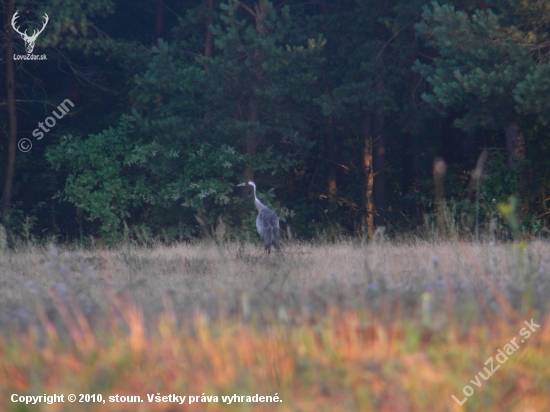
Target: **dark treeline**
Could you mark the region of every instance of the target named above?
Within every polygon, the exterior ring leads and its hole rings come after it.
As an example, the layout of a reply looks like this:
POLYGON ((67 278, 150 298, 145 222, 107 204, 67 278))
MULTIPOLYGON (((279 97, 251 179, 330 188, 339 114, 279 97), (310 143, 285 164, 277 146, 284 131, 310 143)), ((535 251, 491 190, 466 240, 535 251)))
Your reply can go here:
POLYGON ((465 0, 440 3, 423 0, 316 0, 310 2, 253 0, 154 0, 28 1, 2 0, 2 113, 0 121, 3 224, 11 239, 85 240, 98 237, 110 242, 127 237, 178 239, 220 235, 245 236, 253 231, 255 214, 249 192, 235 188, 246 178, 256 181, 261 200, 278 212, 283 230, 289 225, 297 236, 373 236, 378 226, 387 228, 386 235, 429 229, 440 235, 496 236, 501 223, 525 234, 540 235, 547 231, 550 201, 550 61, 550 3, 546 0, 465 0), (50 20, 36 39, 33 54, 48 56, 39 62, 15 58, 29 53, 21 36, 11 27, 17 10, 16 29, 29 34, 42 28, 47 14, 50 20), (17 147, 27 143, 33 148, 25 153, 17 147))

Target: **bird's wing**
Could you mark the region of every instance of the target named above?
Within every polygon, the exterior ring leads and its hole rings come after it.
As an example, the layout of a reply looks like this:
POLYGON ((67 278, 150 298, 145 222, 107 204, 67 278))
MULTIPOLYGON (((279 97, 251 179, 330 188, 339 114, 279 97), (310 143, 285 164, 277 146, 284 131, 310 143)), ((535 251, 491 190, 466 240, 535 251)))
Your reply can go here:
POLYGON ((258 215, 256 220, 256 224, 257 230, 261 237, 262 235, 263 237, 263 229, 264 227, 262 222, 262 218, 261 211, 258 215))
POLYGON ((276 214, 271 210, 266 208, 261 211, 258 216, 258 220, 259 220, 263 230, 267 229, 268 228, 279 228, 279 220, 276 214))

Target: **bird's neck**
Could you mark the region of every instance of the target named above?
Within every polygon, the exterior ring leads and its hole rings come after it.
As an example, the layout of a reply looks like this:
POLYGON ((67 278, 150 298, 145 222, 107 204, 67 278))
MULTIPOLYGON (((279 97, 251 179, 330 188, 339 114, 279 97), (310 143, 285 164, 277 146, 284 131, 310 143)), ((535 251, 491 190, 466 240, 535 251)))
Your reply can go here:
POLYGON ((256 189, 255 185, 253 186, 254 192, 254 203, 259 213, 262 209, 266 208, 259 200, 256 195, 256 189))
POLYGON ((254 203, 259 213, 262 209, 263 209, 267 208, 260 202, 256 196, 255 197, 254 203))

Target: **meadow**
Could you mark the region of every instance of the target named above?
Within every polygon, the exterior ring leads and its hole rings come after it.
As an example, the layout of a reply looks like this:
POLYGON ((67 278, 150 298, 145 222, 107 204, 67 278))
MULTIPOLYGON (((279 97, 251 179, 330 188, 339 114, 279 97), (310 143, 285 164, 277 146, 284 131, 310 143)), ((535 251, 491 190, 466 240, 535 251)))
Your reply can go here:
POLYGON ((550 324, 548 296, 550 291, 550 245, 544 241, 499 244, 462 242, 431 242, 416 240, 408 242, 354 243, 289 243, 280 254, 265 256, 257 245, 238 243, 206 243, 142 246, 128 243, 116 248, 74 248, 31 244, 0 252, 0 411, 219 411, 547 411, 550 406, 550 324), (64 394, 64 402, 27 404, 11 401, 25 400, 24 396, 64 394), (75 404, 67 400, 68 394, 78 395, 75 404))

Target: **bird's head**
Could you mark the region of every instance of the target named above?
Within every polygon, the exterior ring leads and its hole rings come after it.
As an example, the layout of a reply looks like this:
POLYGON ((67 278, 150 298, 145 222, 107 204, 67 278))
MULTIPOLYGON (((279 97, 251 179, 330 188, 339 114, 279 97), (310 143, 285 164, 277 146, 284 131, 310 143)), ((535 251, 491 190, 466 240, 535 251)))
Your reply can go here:
POLYGON ((255 187, 255 186, 254 182, 250 181, 244 181, 246 182, 237 185, 237 187, 245 187, 249 186, 251 187, 255 187))

